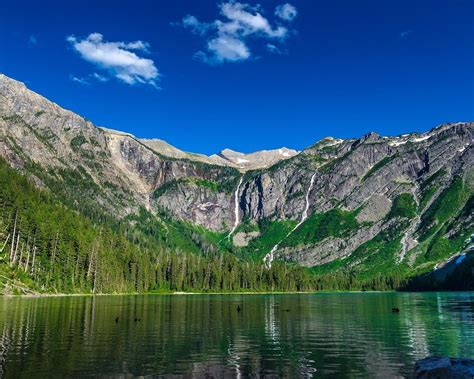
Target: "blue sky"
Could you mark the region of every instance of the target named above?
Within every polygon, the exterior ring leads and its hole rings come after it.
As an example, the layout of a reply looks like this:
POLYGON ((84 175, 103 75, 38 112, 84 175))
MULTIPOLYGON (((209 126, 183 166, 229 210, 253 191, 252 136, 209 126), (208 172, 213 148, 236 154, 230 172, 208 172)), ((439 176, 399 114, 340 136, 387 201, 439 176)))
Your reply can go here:
POLYGON ((0 16, 0 72, 24 82, 33 90, 103 126, 130 132, 140 137, 161 138, 185 150, 210 154, 227 147, 245 152, 284 146, 300 149, 327 135, 342 138, 359 136, 371 130, 387 135, 426 130, 444 122, 474 120, 474 59, 473 0, 354 1, 350 0, 318 1, 314 0, 264 1, 260 2, 172 1, 36 1, 2 1, 0 16))

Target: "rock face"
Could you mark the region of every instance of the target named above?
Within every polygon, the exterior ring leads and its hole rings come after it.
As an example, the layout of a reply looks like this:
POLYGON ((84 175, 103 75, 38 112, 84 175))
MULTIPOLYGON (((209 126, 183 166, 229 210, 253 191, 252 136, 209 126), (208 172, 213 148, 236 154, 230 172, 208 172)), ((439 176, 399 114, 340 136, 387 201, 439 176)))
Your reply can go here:
MULTIPOLYGON (((299 152, 285 148, 246 154, 225 150, 211 157, 184 152, 160 140, 140 140, 129 134, 95 126, 90 122, 29 90, 21 83, 0 74, 0 154, 13 166, 29 174, 36 184, 57 193, 71 205, 102 209, 114 216, 120 218, 144 208, 153 213, 166 212, 171 218, 190 222, 218 232, 229 232, 234 224, 236 199, 238 220, 256 224, 299 222, 308 201, 307 221, 282 240, 274 254, 276 259, 314 266, 345 259, 350 267, 361 264, 382 244, 375 241, 383 240, 397 246, 394 261, 412 264, 429 249, 433 240, 430 230, 436 231, 436 239, 458 238, 459 234, 473 230, 472 199, 474 188, 474 163, 473 144, 474 126, 472 122, 444 124, 426 133, 387 137, 372 132, 358 139, 341 140, 328 137, 299 152), (454 202, 452 211, 446 210, 437 215, 445 198, 454 202), (310 191, 309 187, 313 174, 315 179, 310 191)), ((234 248, 251 248, 254 240, 265 239, 264 230, 248 235, 236 229, 234 248)))
POLYGON ((440 378, 453 379, 472 379, 474 376, 474 360, 470 359, 439 357, 429 357, 418 361, 417 360, 414 371, 414 377, 418 379, 436 379, 440 378))

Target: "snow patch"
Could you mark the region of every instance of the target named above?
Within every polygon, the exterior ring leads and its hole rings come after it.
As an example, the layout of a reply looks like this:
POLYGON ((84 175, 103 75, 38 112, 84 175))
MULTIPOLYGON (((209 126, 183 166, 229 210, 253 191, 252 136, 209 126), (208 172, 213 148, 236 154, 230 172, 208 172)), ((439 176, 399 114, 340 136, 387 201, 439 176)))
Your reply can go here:
POLYGON ((405 144, 409 141, 407 140, 403 140, 405 141, 392 141, 388 143, 389 145, 393 147, 397 147, 405 144))
POLYGON ((424 141, 430 138, 432 136, 428 135, 426 136, 425 136, 417 138, 412 138, 411 141, 416 143, 424 141))
POLYGON ((288 152, 283 150, 284 149, 278 149, 278 153, 283 156, 285 157, 289 157, 291 156, 288 152))

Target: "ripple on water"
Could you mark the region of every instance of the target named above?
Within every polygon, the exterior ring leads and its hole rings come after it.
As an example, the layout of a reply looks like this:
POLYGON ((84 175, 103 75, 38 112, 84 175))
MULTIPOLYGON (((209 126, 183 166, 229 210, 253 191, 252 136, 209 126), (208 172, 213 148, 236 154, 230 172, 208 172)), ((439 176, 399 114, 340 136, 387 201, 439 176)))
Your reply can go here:
POLYGON ((229 377, 256 375, 309 377, 314 376, 407 376, 411 374, 415 360, 431 354, 474 357, 474 294, 468 293, 399 294, 372 293, 362 294, 178 296, 122 296, 21 299, 0 299, 0 372, 6 377, 32 377, 102 375, 171 375, 229 377), (392 306, 400 307, 400 314, 391 313, 392 306))

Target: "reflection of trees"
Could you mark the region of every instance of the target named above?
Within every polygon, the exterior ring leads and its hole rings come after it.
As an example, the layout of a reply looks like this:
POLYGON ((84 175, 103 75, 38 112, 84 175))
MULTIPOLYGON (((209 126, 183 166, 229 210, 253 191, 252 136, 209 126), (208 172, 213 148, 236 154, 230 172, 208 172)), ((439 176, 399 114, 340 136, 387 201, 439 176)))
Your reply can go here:
POLYGON ((334 375, 342 373, 375 376, 381 373, 391 376, 411 374, 414 359, 433 354, 472 356, 474 351, 473 295, 387 294, 320 294, 316 295, 150 296, 124 296, 0 299, 0 369, 7 377, 20 372, 25 376, 67 375, 72 376, 98 374, 142 374, 173 373, 200 376, 246 377, 251 374, 309 377, 315 374, 334 375), (400 315, 390 313, 393 305, 401 309, 400 315), (241 305, 242 311, 237 313, 237 305, 241 305))

